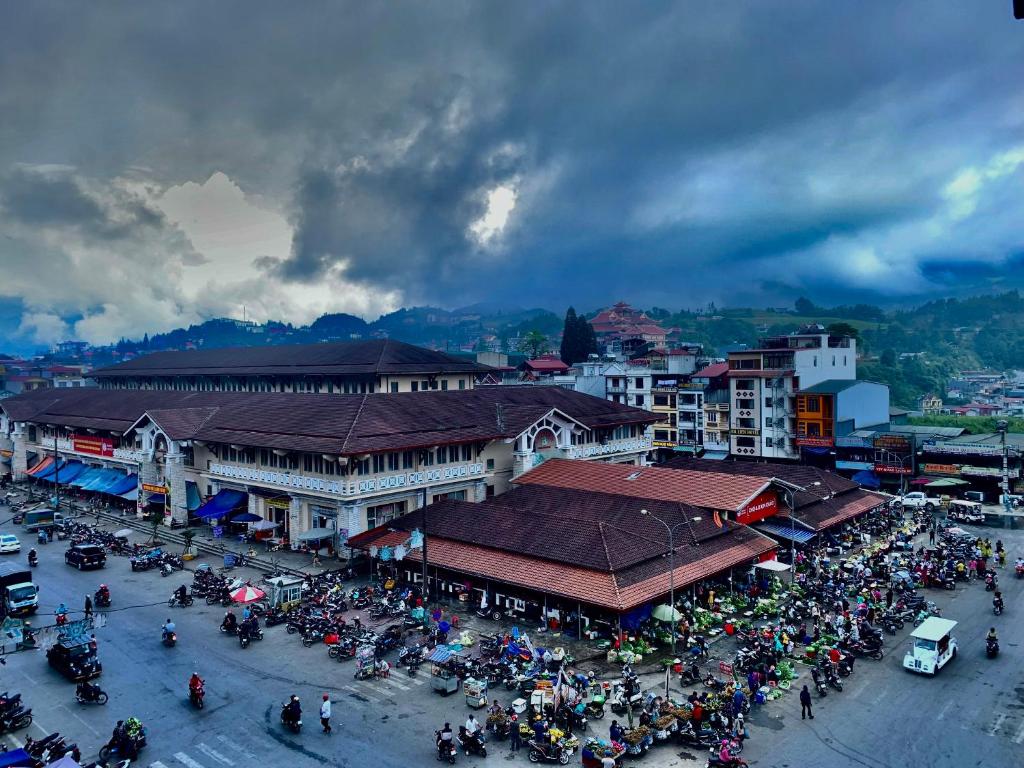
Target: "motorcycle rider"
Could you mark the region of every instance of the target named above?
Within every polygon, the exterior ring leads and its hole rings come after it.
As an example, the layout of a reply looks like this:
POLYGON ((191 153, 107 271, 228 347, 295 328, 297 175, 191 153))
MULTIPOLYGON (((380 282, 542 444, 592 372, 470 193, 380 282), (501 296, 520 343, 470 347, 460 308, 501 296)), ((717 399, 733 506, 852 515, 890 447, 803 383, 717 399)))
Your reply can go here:
POLYGON ((228 610, 222 623, 221 629, 230 633, 237 630, 237 620, 235 615, 232 610, 228 610))
POLYGON ((994 594, 992 604, 993 602, 993 607, 1001 613, 1004 607, 1003 599, 1000 591, 996 591, 994 594))
POLYGON ((198 692, 202 690, 204 686, 204 680, 200 678, 197 672, 193 672, 193 673, 189 680, 188 686, 191 698, 195 698, 198 694, 198 692))
POLYGON ((100 687, 87 681, 79 682, 76 692, 83 700, 88 702, 95 701, 101 691, 100 687))
POLYGON ((998 643, 998 638, 995 627, 991 627, 986 637, 986 641, 989 643, 998 643))
POLYGON ((436 744, 439 755, 445 755, 449 753, 453 738, 453 733, 450 725, 447 721, 439 732, 436 744))
POLYGON ((299 697, 296 695, 292 695, 289 702, 286 706, 285 711, 285 723, 292 724, 298 723, 301 719, 301 706, 299 697))
POLYGON ((162 631, 162 640, 166 640, 170 635, 174 633, 175 629, 175 625, 169 617, 163 626, 162 631))
POLYGON ((109 604, 111 598, 109 589, 106 584, 100 584, 96 594, 96 600, 97 604, 109 604))
POLYGON ((118 720, 113 730, 111 738, 105 746, 109 749, 119 748, 127 739, 127 734, 123 720, 118 720))
POLYGON ((181 584, 175 591, 174 595, 176 600, 179 604, 184 605, 186 600, 188 596, 188 592, 186 584, 181 584))
POLYGON ((28 554, 28 562, 30 567, 34 567, 38 565, 38 556, 35 548, 31 548, 28 554))

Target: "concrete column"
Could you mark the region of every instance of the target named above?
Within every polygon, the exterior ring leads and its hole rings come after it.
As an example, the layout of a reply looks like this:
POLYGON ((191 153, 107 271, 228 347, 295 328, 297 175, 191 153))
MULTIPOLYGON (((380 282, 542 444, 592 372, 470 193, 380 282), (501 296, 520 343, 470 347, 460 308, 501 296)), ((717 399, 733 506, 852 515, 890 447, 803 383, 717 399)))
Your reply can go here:
POLYGON ((299 545, 298 535, 308 529, 302 517, 301 500, 296 498, 292 498, 289 507, 289 538, 291 547, 295 547, 299 545))
POLYGON ((487 484, 485 480, 480 480, 474 483, 475 495, 474 501, 478 502, 486 501, 487 484))
POLYGON ((24 479, 28 468, 27 451, 27 432, 23 424, 17 422, 12 433, 12 475, 15 480, 24 479))
POLYGON ((259 498, 253 493, 248 493, 248 502, 247 509, 248 513, 262 516, 262 512, 258 508, 258 502, 259 498))
MULTIPOLYGON (((140 483, 158 485, 161 483, 163 477, 162 468, 157 462, 153 460, 153 454, 148 454, 146 459, 140 463, 139 473, 140 483)), ((137 516, 142 517, 144 506, 144 497, 148 494, 141 489, 141 484, 140 485, 139 498, 137 504, 137 516)))
POLYGON ((172 519, 180 522, 187 523, 188 516, 186 478, 184 464, 184 456, 180 454, 167 454, 165 461, 165 477, 170 496, 168 508, 172 519))
POLYGON ((362 504, 345 504, 340 508, 338 524, 339 529, 343 528, 348 530, 348 537, 351 537, 363 531, 363 512, 364 508, 362 504))

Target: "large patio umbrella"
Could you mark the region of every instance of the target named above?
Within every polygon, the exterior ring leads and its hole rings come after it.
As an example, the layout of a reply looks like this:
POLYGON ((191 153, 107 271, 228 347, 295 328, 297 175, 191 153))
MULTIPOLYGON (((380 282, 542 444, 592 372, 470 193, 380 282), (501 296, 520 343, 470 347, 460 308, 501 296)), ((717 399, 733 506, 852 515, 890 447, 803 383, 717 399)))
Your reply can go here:
POLYGON ((678 611, 668 604, 663 604, 655 607, 652 612, 652 617, 657 620, 663 622, 667 622, 678 621, 682 616, 678 611))
POLYGON ((278 523, 268 520, 260 520, 249 525, 250 529, 258 531, 270 530, 278 527, 278 523))
POLYGON ((248 512, 243 512, 231 517, 231 522, 236 523, 255 522, 259 521, 263 518, 256 514, 248 512))
POLYGON ((231 593, 231 599, 235 602, 244 604, 264 599, 266 594, 261 590, 250 585, 246 584, 238 589, 231 593))
POLYGON ((971 484, 967 481, 955 478, 941 478, 928 483, 926 487, 930 488, 953 487, 968 485, 971 484))

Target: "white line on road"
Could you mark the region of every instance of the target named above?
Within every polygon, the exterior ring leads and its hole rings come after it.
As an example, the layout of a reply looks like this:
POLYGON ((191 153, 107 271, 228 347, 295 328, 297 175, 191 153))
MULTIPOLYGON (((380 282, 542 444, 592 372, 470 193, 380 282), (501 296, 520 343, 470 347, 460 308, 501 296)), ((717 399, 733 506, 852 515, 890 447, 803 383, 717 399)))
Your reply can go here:
POLYGON ((24 744, 18 737, 13 734, 9 734, 6 738, 7 743, 8 741, 8 746, 13 746, 13 748, 18 749, 22 748, 24 744))
POLYGON ((1001 714, 997 717, 995 722, 989 730, 989 734, 994 736, 997 732, 1007 717, 1006 713, 1001 714))
POLYGON ((167 768, 167 766, 161 762, 159 761, 155 761, 151 763, 149 768, 167 768))
POLYGON ((944 705, 940 711, 937 716, 937 720, 943 720, 945 716, 954 703, 953 698, 944 705))
POLYGON ((228 766, 235 766, 234 762, 215 750, 204 743, 199 743, 195 745, 197 749, 216 761, 228 766))
POLYGON ((1017 744, 1021 744, 1024 743, 1024 725, 1023 723, 1014 737, 1013 742, 1017 744))
POLYGON ((349 685, 343 685, 343 689, 359 696, 369 699, 378 703, 384 703, 383 699, 368 692, 364 689, 359 689, 349 685))
POLYGON ((238 752, 240 754, 252 760, 256 760, 256 756, 252 753, 243 748, 243 747, 227 737, 219 734, 216 738, 224 744, 238 752))
POLYGON ((184 753, 180 751, 179 753, 175 753, 174 758, 179 762, 186 766, 186 768, 206 768, 202 764, 194 760, 184 753))
POLYGON ((384 688, 378 683, 367 683, 367 686, 371 688, 375 691, 380 695, 384 697, 389 699, 393 697, 393 692, 388 690, 384 688))
POLYGON ((59 706, 68 712, 73 717, 85 726, 95 737, 100 737, 100 733, 93 728, 89 723, 82 719, 79 715, 63 704, 59 706))
POLYGON ((388 684, 397 687, 402 690, 405 691, 411 690, 409 686, 405 685, 397 680, 388 677, 383 680, 388 684))

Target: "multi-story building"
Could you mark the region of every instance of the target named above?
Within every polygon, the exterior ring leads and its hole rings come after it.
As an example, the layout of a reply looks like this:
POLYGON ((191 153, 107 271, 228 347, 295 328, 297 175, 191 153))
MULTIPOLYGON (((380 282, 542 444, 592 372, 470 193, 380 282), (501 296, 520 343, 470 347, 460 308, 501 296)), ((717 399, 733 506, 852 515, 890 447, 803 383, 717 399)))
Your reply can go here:
POLYGON ((94 371, 91 376, 105 389, 258 392, 271 393, 362 394, 473 389, 477 377, 486 374, 491 369, 472 360, 422 348, 389 339, 374 339, 332 343, 158 352, 94 371))
POLYGON ((590 321, 598 341, 602 348, 615 354, 628 355, 641 347, 647 346, 652 349, 665 349, 667 332, 643 312, 632 307, 624 302, 620 302, 609 308, 601 311, 590 321))
POLYGON ((762 339, 759 348, 729 353, 730 407, 730 453, 738 457, 798 460, 801 451, 796 443, 796 395, 800 390, 830 379, 851 380, 856 378, 856 342, 851 337, 830 335, 821 325, 805 327, 792 335, 762 339))
POLYGON ((680 390, 679 403, 680 435, 682 441, 685 432, 691 431, 694 442, 695 453, 703 452, 713 458, 723 458, 729 452, 729 405, 730 399, 727 362, 719 362, 707 366, 694 374, 685 390, 680 390))
POLYGON ((868 381, 846 380, 827 380, 800 390, 796 397, 796 445, 803 450, 813 452, 822 448, 823 453, 834 453, 835 439, 846 436, 857 430, 871 428, 889 428, 889 389, 886 385, 868 381))
POLYGON ((137 502, 139 511, 162 512, 166 519, 216 518, 223 521, 246 511, 276 525, 281 535, 295 546, 314 529, 325 529, 341 545, 348 536, 433 501, 448 498, 478 501, 503 492, 513 478, 551 457, 643 464, 651 447, 649 426, 655 419, 650 413, 556 387, 496 386, 471 390, 378 396, 146 390, 65 389, 25 394, 0 400, 0 455, 10 456, 14 478, 33 477, 137 502))

